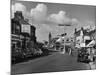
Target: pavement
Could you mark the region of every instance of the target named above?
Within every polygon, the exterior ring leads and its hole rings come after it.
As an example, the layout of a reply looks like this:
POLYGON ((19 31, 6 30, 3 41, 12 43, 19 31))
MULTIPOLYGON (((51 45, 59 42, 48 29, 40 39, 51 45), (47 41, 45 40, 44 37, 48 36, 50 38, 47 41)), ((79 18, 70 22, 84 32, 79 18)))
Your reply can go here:
POLYGON ((35 59, 25 62, 16 64, 11 67, 12 75, 18 74, 22 74, 35 73, 52 72, 64 71, 68 71, 83 70, 90 70, 90 65, 89 64, 81 63, 77 62, 77 57, 76 56, 72 56, 67 54, 61 54, 57 52, 56 53, 52 53, 54 54, 48 56, 42 57, 35 59))

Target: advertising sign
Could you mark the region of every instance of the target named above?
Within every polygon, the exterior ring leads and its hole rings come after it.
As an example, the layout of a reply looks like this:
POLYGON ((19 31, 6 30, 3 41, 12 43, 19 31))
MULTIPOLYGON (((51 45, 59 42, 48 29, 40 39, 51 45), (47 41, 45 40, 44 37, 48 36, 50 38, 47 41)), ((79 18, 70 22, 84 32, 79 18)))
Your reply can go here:
POLYGON ((28 33, 30 34, 30 25, 21 25, 21 32, 28 33))

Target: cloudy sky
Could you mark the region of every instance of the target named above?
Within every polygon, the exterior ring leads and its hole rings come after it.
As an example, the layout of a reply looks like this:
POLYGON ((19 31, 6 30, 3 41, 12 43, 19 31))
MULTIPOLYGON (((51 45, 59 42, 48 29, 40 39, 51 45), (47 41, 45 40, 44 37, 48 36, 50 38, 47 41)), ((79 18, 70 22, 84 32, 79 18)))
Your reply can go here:
POLYGON ((95 21, 96 17, 96 14, 95 16, 96 12, 96 7, 94 6, 88 6, 80 5, 64 4, 50 3, 36 2, 26 1, 22 1, 12 0, 11 11, 12 9, 12 17, 14 17, 14 12, 18 11, 18 10, 23 12, 24 17, 29 19, 30 23, 36 27, 36 32, 37 40, 39 41, 48 40, 48 36, 49 32, 51 32, 53 37, 55 37, 55 36, 60 34, 63 33, 64 29, 64 27, 59 27, 58 24, 69 24, 72 26, 65 28, 68 35, 68 36, 72 36, 73 33, 75 28, 79 28, 83 26, 86 26, 91 25, 91 26, 95 25, 96 19, 95 21))

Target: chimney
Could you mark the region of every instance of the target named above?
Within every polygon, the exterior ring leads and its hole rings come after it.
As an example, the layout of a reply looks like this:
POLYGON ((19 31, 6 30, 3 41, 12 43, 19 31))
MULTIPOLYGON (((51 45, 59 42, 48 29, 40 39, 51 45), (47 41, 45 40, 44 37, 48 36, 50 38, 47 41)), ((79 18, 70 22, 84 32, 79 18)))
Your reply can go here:
POLYGON ((24 19, 22 12, 23 11, 16 11, 14 14, 14 18, 15 18, 19 19, 17 20, 24 19))

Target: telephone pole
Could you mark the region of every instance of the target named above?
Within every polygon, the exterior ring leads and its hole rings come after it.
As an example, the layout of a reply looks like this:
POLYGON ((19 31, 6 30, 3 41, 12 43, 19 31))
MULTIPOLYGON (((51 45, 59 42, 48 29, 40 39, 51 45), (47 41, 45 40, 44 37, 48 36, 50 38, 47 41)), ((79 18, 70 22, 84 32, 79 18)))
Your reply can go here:
MULTIPOLYGON (((72 26, 68 24, 60 24, 57 26, 63 26, 64 28, 64 34, 66 29, 65 27, 68 26, 72 26)), ((66 52, 65 47, 65 43, 66 41, 64 36, 64 48, 62 52, 62 54, 65 54, 65 50, 66 52)))

